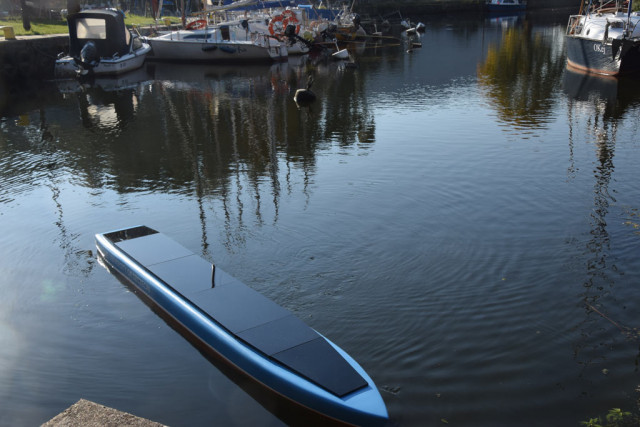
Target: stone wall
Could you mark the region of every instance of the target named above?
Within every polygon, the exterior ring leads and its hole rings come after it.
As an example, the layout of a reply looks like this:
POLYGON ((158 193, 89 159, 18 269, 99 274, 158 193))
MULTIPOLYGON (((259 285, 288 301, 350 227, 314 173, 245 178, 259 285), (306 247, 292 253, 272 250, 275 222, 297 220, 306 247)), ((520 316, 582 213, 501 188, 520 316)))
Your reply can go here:
POLYGON ((68 50, 68 36, 39 36, 21 37, 17 40, 5 40, 0 42, 0 76, 9 81, 18 80, 25 78, 52 78, 56 59, 58 54, 68 50))

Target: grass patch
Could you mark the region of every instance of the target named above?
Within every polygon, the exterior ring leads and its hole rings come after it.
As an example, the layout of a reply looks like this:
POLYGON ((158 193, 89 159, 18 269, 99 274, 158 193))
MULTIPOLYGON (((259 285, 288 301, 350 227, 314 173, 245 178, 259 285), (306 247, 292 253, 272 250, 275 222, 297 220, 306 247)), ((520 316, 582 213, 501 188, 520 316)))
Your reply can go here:
MULTIPOLYGON (((0 26, 9 26, 13 27, 16 36, 45 35, 68 34, 68 28, 66 19, 53 20, 47 19, 34 18, 30 19, 31 27, 30 31, 24 30, 21 17, 8 17, 0 20, 0 26)), ((135 24, 141 26, 147 26, 155 24, 154 18, 137 15, 127 14, 125 20, 126 25, 130 27, 135 24)), ((181 17, 168 17, 173 24, 181 24, 181 17)), ((164 17, 157 23, 164 26, 164 17)))

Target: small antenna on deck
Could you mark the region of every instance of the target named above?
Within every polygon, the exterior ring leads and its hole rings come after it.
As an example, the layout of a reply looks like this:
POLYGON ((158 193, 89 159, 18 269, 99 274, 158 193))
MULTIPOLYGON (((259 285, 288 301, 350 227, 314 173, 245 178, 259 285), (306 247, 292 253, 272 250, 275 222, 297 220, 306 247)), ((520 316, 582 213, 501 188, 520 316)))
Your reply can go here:
POLYGON ((216 268, 214 264, 212 264, 211 267, 211 287, 214 288, 215 286, 215 270, 216 268))

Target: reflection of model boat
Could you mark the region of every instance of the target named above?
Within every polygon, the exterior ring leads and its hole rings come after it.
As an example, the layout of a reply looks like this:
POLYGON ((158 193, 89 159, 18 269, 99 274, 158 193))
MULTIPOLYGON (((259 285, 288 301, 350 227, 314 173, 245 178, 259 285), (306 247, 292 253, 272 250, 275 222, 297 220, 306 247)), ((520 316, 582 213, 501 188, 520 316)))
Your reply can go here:
POLYGON ((598 74, 615 75, 640 71, 640 13, 631 11, 631 2, 629 2, 628 9, 624 9, 621 1, 600 2, 598 7, 592 10, 580 11, 579 15, 571 15, 566 31, 567 39, 567 61, 570 66, 598 74))
POLYGON ((84 11, 71 15, 67 18, 69 31, 69 54, 58 59, 55 65, 55 73, 57 77, 69 77, 77 75, 94 74, 94 75, 119 74, 141 67, 150 50, 150 46, 131 33, 125 26, 123 15, 120 11, 97 9, 84 11))
POLYGON ((290 401, 330 419, 357 425, 370 425, 383 424, 387 419, 386 407, 374 383, 359 365, 341 349, 305 324, 291 313, 162 234, 144 226, 95 235, 97 246, 102 258, 149 298, 159 308, 209 351, 221 356, 246 374, 290 401))
POLYGON ((288 56, 287 48, 279 42, 265 35, 253 34, 250 40, 238 40, 228 26, 224 25, 210 28, 206 25, 200 29, 172 31, 159 36, 146 39, 153 49, 149 59, 217 63, 250 61, 257 62, 261 61, 266 62, 286 60, 288 56))

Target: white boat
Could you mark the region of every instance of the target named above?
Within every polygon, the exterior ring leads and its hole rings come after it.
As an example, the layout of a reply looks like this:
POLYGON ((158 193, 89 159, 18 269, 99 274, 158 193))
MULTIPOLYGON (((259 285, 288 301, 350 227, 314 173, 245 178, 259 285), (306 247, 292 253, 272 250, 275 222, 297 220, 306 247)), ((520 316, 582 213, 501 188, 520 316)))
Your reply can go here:
POLYGON ((172 31, 155 37, 151 37, 144 39, 151 45, 152 51, 149 59, 162 60, 217 63, 238 62, 264 62, 283 61, 288 58, 288 51, 282 43, 265 35, 256 33, 247 34, 246 40, 240 37, 226 25, 211 27, 204 21, 203 28, 172 31))
POLYGON ((588 6, 577 15, 570 16, 566 32, 567 48, 567 63, 571 67, 592 73, 607 75, 616 75, 640 72, 640 13, 632 11, 632 2, 614 1, 599 2, 596 7, 590 2, 588 6))
POLYGON ((308 21, 304 15, 304 11, 299 9, 287 9, 275 11, 252 11, 232 14, 227 12, 227 20, 219 22, 214 21, 213 29, 226 25, 233 34, 236 40, 249 40, 256 34, 277 40, 286 48, 289 55, 297 55, 309 53, 314 36, 310 34, 303 38, 304 34, 309 32, 305 25, 308 21))
POLYGON ((298 55, 308 53, 316 35, 314 31, 309 28, 310 21, 306 9, 291 7, 284 9, 282 7, 275 9, 237 10, 227 10, 208 14, 208 21, 204 19, 199 19, 193 22, 207 24, 214 29, 226 25, 237 40, 249 40, 252 35, 256 33, 277 40, 286 47, 289 55, 298 55))
POLYGON ((141 67, 151 49, 150 46, 126 28, 122 12, 111 9, 97 9, 82 11, 71 15, 67 18, 69 31, 69 53, 58 58, 55 65, 55 77, 70 77, 89 74, 96 75, 112 75, 124 73, 141 67))

